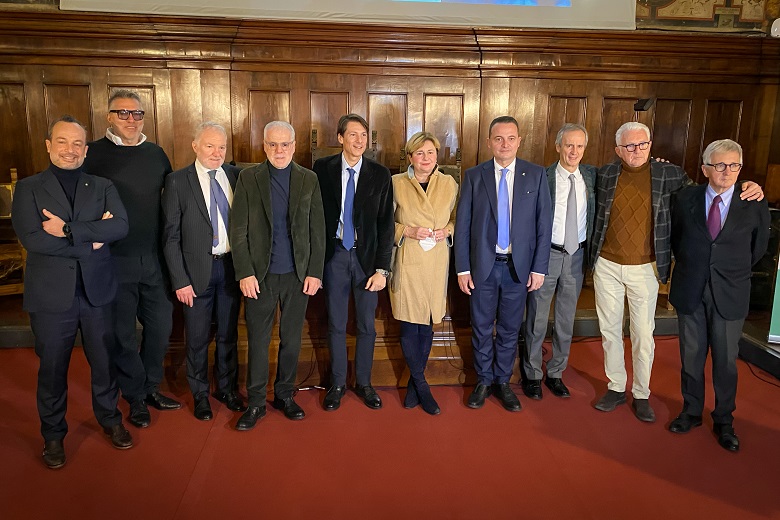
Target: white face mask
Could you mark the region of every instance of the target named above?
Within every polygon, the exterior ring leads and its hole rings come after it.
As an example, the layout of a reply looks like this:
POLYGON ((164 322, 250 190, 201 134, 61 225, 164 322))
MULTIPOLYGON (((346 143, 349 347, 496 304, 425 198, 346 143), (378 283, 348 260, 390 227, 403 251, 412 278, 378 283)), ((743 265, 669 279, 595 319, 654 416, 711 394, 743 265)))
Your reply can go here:
MULTIPOLYGON (((423 250, 427 252, 428 251, 432 249, 436 246, 436 241, 432 234, 431 236, 419 241, 419 243, 423 250)), ((431 233, 433 232, 430 228, 429 230, 431 233)))

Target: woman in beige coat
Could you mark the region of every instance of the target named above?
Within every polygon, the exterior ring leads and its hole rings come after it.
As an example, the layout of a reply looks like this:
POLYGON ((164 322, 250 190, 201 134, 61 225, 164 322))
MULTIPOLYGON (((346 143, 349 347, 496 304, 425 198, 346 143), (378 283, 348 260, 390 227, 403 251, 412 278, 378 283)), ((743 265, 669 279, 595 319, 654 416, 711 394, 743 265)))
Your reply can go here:
POLYGON ((410 371, 410 378, 404 404, 405 408, 413 408, 420 404, 427 413, 434 415, 440 413, 439 407, 432 395, 424 374, 433 339, 433 323, 440 323, 445 313, 447 281, 455 218, 455 210, 458 188, 455 179, 437 170, 437 157, 440 143, 432 133, 418 132, 409 139, 405 149, 410 161, 409 171, 392 176, 395 211, 395 251, 389 293, 394 317, 400 321, 401 329, 400 339, 402 350, 410 371))

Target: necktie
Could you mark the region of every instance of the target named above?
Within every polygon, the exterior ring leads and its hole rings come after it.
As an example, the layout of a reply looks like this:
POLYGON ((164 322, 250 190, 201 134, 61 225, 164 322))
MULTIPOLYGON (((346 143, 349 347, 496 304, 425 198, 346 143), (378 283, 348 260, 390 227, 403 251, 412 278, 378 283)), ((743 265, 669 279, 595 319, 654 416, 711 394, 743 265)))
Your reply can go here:
POLYGON ((342 243, 344 248, 349 250, 354 246, 355 238, 355 234, 353 222, 353 211, 355 191, 355 182, 354 180, 355 170, 351 168, 347 168, 349 175, 347 183, 343 211, 342 243))
POLYGON ((497 243, 500 248, 505 250, 509 247, 510 241, 510 218, 508 182, 507 184, 506 176, 509 170, 506 168, 501 168, 501 177, 499 182, 498 197, 498 238, 497 243))
POLYGON ((707 226, 712 239, 715 240, 721 229, 721 217, 719 205, 721 201, 720 195, 716 195, 714 198, 710 207, 707 219, 707 226))
POLYGON ((211 193, 209 210, 213 233, 212 245, 215 247, 219 245, 219 235, 218 214, 221 214, 225 229, 229 229, 229 204, 224 192, 216 179, 217 170, 208 171, 210 179, 210 191, 211 193))
POLYGON ((570 186, 567 201, 567 207, 565 219, 564 240, 564 248, 568 254, 573 255, 579 248, 579 235, 577 217, 577 205, 575 185, 575 177, 573 173, 568 176, 570 186))

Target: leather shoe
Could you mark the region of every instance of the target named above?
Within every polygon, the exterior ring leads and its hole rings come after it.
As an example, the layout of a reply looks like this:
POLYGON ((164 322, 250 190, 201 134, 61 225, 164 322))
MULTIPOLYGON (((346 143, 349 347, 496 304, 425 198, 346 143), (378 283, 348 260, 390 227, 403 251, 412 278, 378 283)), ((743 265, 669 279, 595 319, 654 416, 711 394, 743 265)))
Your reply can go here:
POLYGON ((739 451, 740 443, 739 445, 739 440, 733 428, 730 424, 716 424, 712 427, 715 434, 716 434, 719 445, 728 451, 735 452, 739 451))
POLYGON ((148 394, 145 400, 147 404, 148 404, 159 410, 170 410, 177 409, 181 408, 181 403, 158 392, 154 392, 149 394, 148 394))
POLYGON ((641 421, 651 423, 655 422, 656 419, 655 414, 652 408, 649 404, 649 399, 642 399, 634 398, 632 402, 632 407, 634 411, 635 416, 641 421))
POLYGON ((328 390, 325 397, 323 402, 323 406, 324 410, 329 411, 333 411, 337 410, 340 406, 341 402, 341 398, 345 395, 346 390, 346 386, 331 386, 328 390))
POLYGON ((209 402, 208 397, 204 397, 195 399, 194 410, 194 415, 196 419, 203 421, 208 421, 213 419, 213 413, 209 402))
POLYGON ((66 457, 62 440, 53 440, 51 441, 45 441, 42 456, 44 462, 49 469, 57 469, 63 467, 66 462, 66 457))
POLYGON ((606 412, 612 412, 618 405, 627 403, 626 402, 625 392, 619 392, 611 390, 607 390, 606 394, 593 406, 598 410, 606 412))
POLYGON ((522 408, 519 400, 508 382, 506 383, 502 383, 497 386, 495 393, 501 402, 504 408, 509 411, 512 412, 520 411, 522 408))
POLYGON ((304 411, 294 400, 292 396, 284 399, 280 399, 275 397, 272 403, 273 407, 279 410, 282 410, 286 418, 293 420, 301 420, 306 416, 304 411))
POLYGON ((491 394, 491 390, 490 386, 478 383, 470 395, 467 402, 467 406, 474 409, 478 409, 482 407, 487 397, 491 394))
POLYGON ((541 385, 541 380, 524 379, 521 384, 523 392, 526 396, 532 399, 537 400, 541 400, 543 395, 541 385))
POLYGON ((130 411, 128 417, 128 421, 133 425, 139 428, 145 428, 149 426, 151 421, 151 417, 146 403, 141 399, 130 404, 130 411))
POLYGON ((367 385, 363 386, 359 385, 355 385, 355 393, 363 400, 367 407, 374 409, 380 409, 382 405, 381 399, 371 385, 367 385))
POLYGON ((669 430, 674 433, 688 433, 692 428, 697 427, 702 425, 702 417, 689 415, 686 413, 682 413, 673 420, 669 426, 669 430))
POLYGON ((110 441, 114 448, 122 450, 133 448, 133 441, 130 432, 121 423, 110 427, 103 427, 104 433, 110 437, 110 441))
POLYGON ((557 397, 566 398, 570 397, 570 393, 568 389, 563 382, 561 378, 555 378, 547 377, 545 380, 545 384, 552 393, 557 397))
POLYGON ((246 407, 243 402, 240 396, 236 393, 232 391, 227 392, 221 391, 216 391, 211 395, 220 402, 226 405, 229 410, 238 412, 239 411, 245 411, 246 407))
POLYGON ((266 406, 249 406, 242 416, 239 419, 236 425, 236 430, 241 431, 248 431, 255 427, 256 423, 266 415, 266 406))

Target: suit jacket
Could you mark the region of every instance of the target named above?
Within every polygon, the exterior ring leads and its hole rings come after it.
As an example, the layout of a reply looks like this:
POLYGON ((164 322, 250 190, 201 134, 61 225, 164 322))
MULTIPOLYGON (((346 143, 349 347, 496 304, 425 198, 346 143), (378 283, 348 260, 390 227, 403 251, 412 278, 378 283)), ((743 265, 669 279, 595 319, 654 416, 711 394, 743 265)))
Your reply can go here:
MULTIPOLYGON (((386 167, 364 156, 356 190, 353 209, 353 222, 357 237, 356 246, 358 260, 364 272, 369 276, 373 275, 376 269, 391 270, 391 259, 394 235, 393 192, 390 172, 386 167)), ((332 259, 338 239, 336 237, 342 206, 341 196, 342 190, 341 177, 342 153, 318 159, 314 164, 313 169, 317 174, 322 192, 326 230, 326 248, 325 263, 332 259)))
POLYGON ((77 171, 72 173, 79 176, 73 209, 55 175, 48 169, 38 174, 21 180, 16 185, 12 209, 12 223, 16 234, 27 251, 23 306, 29 312, 63 312, 71 307, 76 289, 77 269, 80 269, 86 297, 94 307, 109 304, 115 296, 117 285, 108 244, 126 236, 129 228, 126 211, 114 186, 109 180, 77 171), (42 229, 42 222, 49 219, 43 216, 42 209, 46 209, 69 224, 72 234, 72 243, 65 237, 54 237, 42 229), (101 220, 105 211, 110 211, 114 218, 101 220), (92 242, 107 244, 93 251, 92 242))
MULTIPOLYGON (((192 285, 196 295, 205 291, 210 282, 213 259, 211 251, 213 233, 210 216, 194 163, 168 175, 162 197, 162 205, 164 217, 163 250, 174 290, 192 285)), ((222 167, 234 192, 239 168, 224 163, 222 167)))
MULTIPOLYGON (((493 159, 465 171, 457 210, 454 242, 456 271, 460 273, 470 271, 475 284, 485 282, 495 262, 498 227, 497 222, 497 192, 493 159)), ((552 224, 551 215, 551 200, 544 168, 517 158, 515 167, 510 234, 513 264, 520 280, 527 280, 531 272, 547 274, 550 254, 552 224)))
MULTIPOLYGON (((591 246, 591 241, 596 208, 596 203, 595 190, 597 173, 597 169, 592 165, 580 164, 579 169, 586 187, 587 195, 586 202, 587 206, 586 215, 587 228, 586 235, 586 248, 584 257, 587 263, 591 246)), ((556 171, 559 161, 556 161, 546 169, 546 173, 549 185, 551 200, 551 215, 553 221, 556 207, 555 201, 556 199, 556 171)))
MULTIPOLYGON (((270 191, 270 173, 267 161, 241 171, 238 178, 231 213, 229 237, 237 280, 253 275, 262 283, 268 271, 271 256, 273 221, 270 191)), ((288 216, 296 275, 301 282, 308 276, 322 279, 325 250, 325 229, 321 196, 316 174, 292 162, 288 216)))
POLYGON ((752 268, 766 252, 769 238, 770 217, 766 200, 760 202, 740 200, 739 195, 741 188, 737 184, 724 225, 716 239, 712 240, 706 224, 705 195, 707 185, 686 188, 677 195, 672 214, 671 247, 676 259, 669 297, 670 301, 681 313, 692 314, 702 301, 705 285, 710 282, 717 311, 726 320, 742 320, 748 315, 750 294, 750 280, 752 268))

